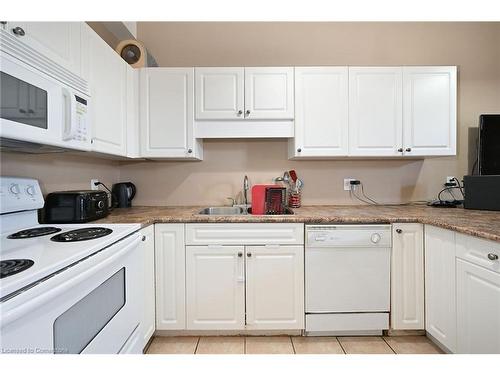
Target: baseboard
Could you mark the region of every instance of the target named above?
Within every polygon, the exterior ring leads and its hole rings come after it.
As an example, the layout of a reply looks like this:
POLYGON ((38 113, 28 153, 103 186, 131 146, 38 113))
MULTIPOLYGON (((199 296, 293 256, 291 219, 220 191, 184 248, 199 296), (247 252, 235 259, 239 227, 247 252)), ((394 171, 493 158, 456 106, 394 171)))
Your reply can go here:
POLYGON ((384 335, 389 336, 424 336, 426 335, 426 331, 422 329, 423 330, 398 330, 390 329, 386 331, 385 330, 384 335))
POLYGON ((243 330, 158 330, 154 332, 154 336, 302 336, 302 330, 257 330, 253 331, 243 330))

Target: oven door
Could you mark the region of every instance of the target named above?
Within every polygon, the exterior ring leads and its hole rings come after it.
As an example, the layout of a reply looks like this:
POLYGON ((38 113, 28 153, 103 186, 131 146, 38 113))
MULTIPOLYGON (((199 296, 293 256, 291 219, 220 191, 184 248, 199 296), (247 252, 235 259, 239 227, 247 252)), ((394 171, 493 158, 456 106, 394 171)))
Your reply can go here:
POLYGON ((77 111, 77 107, 82 107, 86 112, 87 98, 83 95, 75 95, 74 91, 34 68, 4 53, 0 53, 0 137, 9 139, 59 147, 86 150, 90 150, 90 136, 80 140, 80 133, 76 134, 82 127, 86 131, 87 124, 81 125, 77 117, 83 118, 77 111))
POLYGON ((109 354, 119 353, 139 325, 141 316, 139 299, 142 286, 140 247, 141 237, 136 233, 88 258, 12 298, 0 304, 1 340, 1 353, 54 353, 58 354, 97 353, 109 354))

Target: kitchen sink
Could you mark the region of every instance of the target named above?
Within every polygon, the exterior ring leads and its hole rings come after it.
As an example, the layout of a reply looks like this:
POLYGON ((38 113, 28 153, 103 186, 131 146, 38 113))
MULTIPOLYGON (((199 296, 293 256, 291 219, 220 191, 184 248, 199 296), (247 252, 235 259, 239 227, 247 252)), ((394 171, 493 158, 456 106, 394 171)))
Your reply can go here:
MULTIPOLYGON (((247 213, 243 207, 234 207, 224 206, 222 207, 208 207, 201 210, 198 214, 205 215, 211 215, 215 216, 218 215, 222 216, 229 215, 244 215, 251 214, 251 208, 249 208, 247 213)), ((286 208, 284 215, 293 215, 294 213, 290 208, 286 208)), ((270 214, 266 216, 275 216, 270 214)))
POLYGON ((199 214, 206 215, 245 215, 246 213, 243 207, 231 207, 228 206, 224 207, 209 207, 202 209, 199 213, 199 214))

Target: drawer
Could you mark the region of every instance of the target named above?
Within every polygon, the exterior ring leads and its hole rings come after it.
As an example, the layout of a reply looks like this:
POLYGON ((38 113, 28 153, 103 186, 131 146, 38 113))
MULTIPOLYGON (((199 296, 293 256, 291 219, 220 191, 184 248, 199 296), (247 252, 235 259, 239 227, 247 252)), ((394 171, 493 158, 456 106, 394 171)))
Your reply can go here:
POLYGON ((207 245, 211 244, 222 245, 254 245, 277 244, 287 245, 292 244, 300 245, 304 243, 304 224, 282 223, 230 223, 228 224, 186 224, 186 245, 207 245))
POLYGON ((457 232, 456 239, 456 257, 466 260, 472 263, 486 268, 493 271, 500 272, 500 243, 463 234, 457 232))

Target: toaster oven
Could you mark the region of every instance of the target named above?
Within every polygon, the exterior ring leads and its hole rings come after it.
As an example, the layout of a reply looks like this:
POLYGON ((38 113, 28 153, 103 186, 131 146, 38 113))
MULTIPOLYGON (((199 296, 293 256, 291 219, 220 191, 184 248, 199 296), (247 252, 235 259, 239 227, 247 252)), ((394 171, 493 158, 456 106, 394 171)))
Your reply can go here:
POLYGON ((45 223, 82 223, 91 221, 106 217, 109 213, 109 203, 108 194, 103 191, 84 190, 82 191, 65 191, 55 192, 48 194, 45 200, 44 212, 42 216, 45 223))

